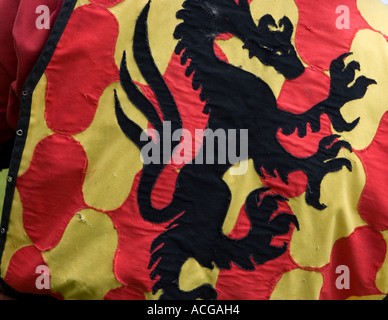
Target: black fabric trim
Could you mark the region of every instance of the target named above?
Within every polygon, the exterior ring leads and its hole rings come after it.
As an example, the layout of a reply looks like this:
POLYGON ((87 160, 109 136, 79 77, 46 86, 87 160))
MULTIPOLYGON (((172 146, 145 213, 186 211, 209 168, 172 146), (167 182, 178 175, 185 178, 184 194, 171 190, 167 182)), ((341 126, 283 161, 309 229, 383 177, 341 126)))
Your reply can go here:
MULTIPOLYGON (((28 132, 31 112, 32 95, 35 88, 45 71, 51 59, 73 11, 76 4, 77 0, 65 0, 62 8, 55 22, 42 52, 38 60, 27 79, 24 86, 21 97, 18 129, 12 153, 12 156, 7 181, 6 191, 0 227, 0 265, 2 259, 6 238, 12 204, 16 185, 16 181, 28 132)), ((4 292, 15 298, 21 299, 21 294, 16 294, 17 291, 11 288, 0 278, 0 286, 4 292)), ((32 295, 28 293, 28 298, 32 295)))

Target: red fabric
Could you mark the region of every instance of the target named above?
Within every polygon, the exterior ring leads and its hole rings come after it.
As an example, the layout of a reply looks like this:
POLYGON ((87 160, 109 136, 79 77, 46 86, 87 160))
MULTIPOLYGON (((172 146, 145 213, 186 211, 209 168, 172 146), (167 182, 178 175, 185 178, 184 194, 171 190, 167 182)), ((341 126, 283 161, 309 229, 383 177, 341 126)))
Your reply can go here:
POLYGON ((82 193, 82 187, 87 166, 87 156, 81 145, 71 137, 54 134, 41 141, 36 147, 33 159, 27 172, 18 178, 17 187, 20 193, 21 200, 23 207, 23 223, 27 234, 37 248, 42 251, 51 249, 57 245, 62 237, 65 230, 72 217, 81 209, 85 206, 82 193), (66 171, 66 175, 62 174, 66 171))
POLYGON ((72 18, 67 26, 67 32, 63 34, 55 52, 45 72, 48 80, 46 103, 46 117, 48 126, 55 132, 71 135, 81 132, 88 128, 93 120, 98 104, 99 99, 106 87, 111 83, 119 80, 119 72, 111 53, 114 52, 119 30, 117 21, 113 15, 103 7, 94 4, 76 9, 73 13, 72 18), (96 24, 96 20, 102 22, 96 24))
POLYGON ((63 298, 61 294, 52 292, 50 289, 38 289, 35 282, 39 275, 36 271, 37 266, 46 265, 41 253, 34 245, 24 247, 19 250, 12 256, 6 275, 4 279, 6 283, 12 283, 14 289, 20 292, 28 292, 41 295, 50 295, 62 300, 63 298))
POLYGON ((35 13, 36 9, 39 5, 46 5, 50 10, 50 26, 52 27, 59 12, 65 0, 0 0, 0 10, 1 14, 0 25, 0 41, 1 45, 0 56, 0 154, 3 149, 4 143, 12 139, 14 132, 17 128, 19 111, 20 95, 26 79, 36 62, 41 52, 48 37, 50 29, 36 29, 36 20, 40 15, 35 13))
POLYGON ((377 289, 376 282, 377 273, 384 262, 386 251, 386 242, 381 234, 368 226, 363 226, 355 230, 349 237, 341 238, 334 244, 331 256, 330 264, 320 270, 324 277, 324 281, 320 297, 321 300, 344 300, 352 296, 358 296, 379 295, 386 294, 377 289), (340 274, 336 273, 337 268, 342 265, 349 267, 349 289, 344 290, 337 287, 336 282, 340 274))
POLYGON ((105 300, 116 299, 121 300, 128 299, 133 300, 137 299, 141 300, 145 299, 144 292, 151 292, 154 281, 150 278, 148 266, 151 257, 150 248, 153 241, 159 234, 166 230, 169 222, 157 225, 144 220, 141 216, 137 203, 137 189, 140 181, 141 171, 135 177, 130 195, 124 204, 115 211, 108 213, 113 222, 118 234, 118 244, 114 262, 114 273, 119 282, 123 284, 122 287, 112 290, 106 294, 105 300))
POLYGON ((315 66, 321 70, 328 70, 331 61, 340 55, 349 51, 355 35, 359 29, 371 28, 361 15, 358 9, 356 0, 339 0, 323 1, 317 0, 311 1, 295 0, 299 11, 299 18, 298 25, 296 29, 296 47, 299 54, 305 62, 311 66, 315 66), (351 19, 350 29, 337 29, 336 24, 337 14, 335 14, 336 8, 341 5, 349 7, 351 19))

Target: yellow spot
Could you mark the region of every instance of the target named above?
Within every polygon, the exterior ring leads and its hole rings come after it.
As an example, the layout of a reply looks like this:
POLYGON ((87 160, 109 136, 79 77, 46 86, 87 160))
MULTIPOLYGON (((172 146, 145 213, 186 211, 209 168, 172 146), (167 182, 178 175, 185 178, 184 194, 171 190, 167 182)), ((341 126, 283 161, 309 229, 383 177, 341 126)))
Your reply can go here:
POLYGON ((378 85, 371 85, 362 99, 352 101, 347 104, 340 110, 346 120, 351 122, 360 116, 360 121, 353 131, 340 133, 343 138, 351 143, 354 149, 359 150, 363 149, 370 145, 377 131, 381 119, 383 115, 388 109, 388 76, 388 43, 382 35, 370 30, 360 30, 357 34, 353 42, 351 50, 354 54, 349 56, 345 61, 348 63, 353 60, 360 62, 361 71, 356 73, 356 76, 364 75, 369 78, 374 79, 378 85))
POLYGON ((136 174, 141 170, 142 166, 140 159, 140 151, 129 138, 125 136, 118 124, 115 113, 114 100, 114 89, 116 89, 123 108, 129 118, 130 118, 143 128, 147 127, 147 120, 130 102, 126 96, 119 83, 116 82, 107 87, 100 99, 97 111, 94 119, 90 127, 73 137, 82 144, 88 158, 88 169, 83 187, 84 198, 87 204, 92 207, 104 210, 113 210, 119 207, 127 198, 131 190, 133 181, 136 174))
POLYGON ((50 269, 51 275, 51 287, 53 291, 61 293, 66 300, 101 300, 107 292, 121 286, 115 277, 113 271, 113 263, 118 241, 117 233, 111 220, 108 215, 89 209, 81 211, 73 217, 66 229, 62 239, 56 247, 43 253, 44 258, 50 269), (80 223, 80 216, 88 222, 86 223, 80 223))
POLYGON ((182 267, 181 272, 179 278, 179 286, 181 290, 186 291, 190 291, 195 289, 204 284, 209 284, 215 287, 218 277, 219 273, 219 269, 214 266, 213 270, 206 268, 202 267, 194 258, 189 258, 182 267))
POLYGON ((285 273, 277 283, 275 288, 271 296, 270 300, 318 300, 323 283, 323 277, 321 273, 312 271, 308 271, 299 269, 296 269, 289 272, 285 273))
POLYGON ((301 266, 318 267, 322 267, 330 261, 330 256, 333 245, 339 239, 350 235, 356 228, 366 224, 359 215, 357 208, 360 197, 366 181, 365 173, 361 162, 355 154, 342 150, 338 156, 348 158, 352 163, 354 171, 350 172, 345 168, 340 171, 326 175, 322 183, 321 190, 321 201, 327 205, 327 209, 320 211, 306 204, 305 199, 305 194, 288 200, 292 210, 297 217, 300 225, 300 230, 294 232, 290 245, 290 252, 294 260, 301 266))
POLYGON ((76 217, 77 215, 79 217, 79 221, 85 223, 89 222, 83 217, 81 213, 76 213, 76 217))
MULTIPOLYGON (((223 178, 228 185, 230 189, 231 193, 231 200, 230 204, 223 226, 223 233, 227 235, 232 231, 237 221, 241 208, 245 203, 247 196, 255 189, 263 187, 260 177, 255 171, 252 158, 251 160, 246 160, 248 163, 248 171, 243 175, 231 175, 230 172, 233 168, 229 169, 225 174, 223 178)), ((241 166, 238 164, 233 167, 235 167, 241 166)))
POLYGON ((387 35, 388 35, 388 23, 387 19, 388 13, 388 5, 384 4, 381 0, 357 0, 357 6, 361 13, 363 17, 368 23, 371 27, 387 35))

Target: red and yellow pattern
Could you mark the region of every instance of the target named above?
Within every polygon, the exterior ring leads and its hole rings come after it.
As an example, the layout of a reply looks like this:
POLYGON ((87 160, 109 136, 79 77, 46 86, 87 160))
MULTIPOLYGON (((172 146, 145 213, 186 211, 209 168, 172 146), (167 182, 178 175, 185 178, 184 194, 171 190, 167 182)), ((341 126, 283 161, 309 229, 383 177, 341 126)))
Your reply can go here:
MULTIPOLYGON (((147 0, 79 0, 47 68, 33 94, 29 131, 19 171, 1 267, 1 277, 12 287, 21 292, 52 295, 60 299, 157 299, 160 292, 153 296, 148 266, 152 242, 169 224, 152 224, 142 219, 137 204, 137 188, 142 167, 139 150, 120 130, 115 116, 113 91, 117 91, 125 113, 145 130, 148 126, 147 119, 131 104, 120 86, 119 69, 122 53, 126 50, 129 71, 144 94, 156 105, 156 99, 137 68, 132 56, 132 40, 136 19, 147 0), (50 270, 51 289, 38 290, 35 285, 37 265, 47 265, 50 270)), ((352 101, 342 109, 343 116, 350 122, 359 117, 361 121, 353 131, 340 134, 354 147, 354 152, 341 151, 353 163, 353 172, 344 170, 326 175, 322 185, 322 200, 328 207, 321 212, 307 205, 304 198, 307 180, 304 174, 291 173, 288 186, 276 178, 260 179, 249 160, 247 174, 240 176, 226 174, 224 178, 232 192, 231 204, 223 228, 224 233, 236 238, 242 237, 249 231, 249 222, 243 208, 247 195, 256 188, 266 185, 291 200, 278 210, 293 212, 299 220, 300 230, 291 230, 286 236, 274 238, 272 244, 290 242, 285 254, 248 272, 233 265, 231 270, 206 269, 190 258, 182 267, 179 283, 182 290, 191 290, 204 283, 209 283, 217 289, 219 299, 380 299, 388 295, 388 162, 388 65, 388 7, 377 0, 336 0, 328 1, 284 0, 252 0, 250 6, 255 21, 268 12, 277 20, 287 15, 294 25, 293 41, 306 70, 302 76, 294 80, 286 80, 272 68, 263 65, 256 59, 250 59, 238 38, 220 37, 214 46, 220 58, 259 76, 269 84, 278 100, 279 107, 300 114, 327 97, 330 88, 329 67, 331 61, 346 52, 354 52, 348 59, 360 61, 361 74, 376 80, 377 85, 371 86, 363 99, 352 101), (347 265, 350 271, 350 290, 336 289, 336 267, 347 265), (336 7, 346 5, 350 10, 350 29, 338 29, 336 7)), ((173 52, 177 41, 172 36, 178 21, 175 16, 184 0, 153 0, 149 15, 149 39, 155 62, 177 103, 184 129, 206 128, 207 116, 202 113, 204 103, 192 87, 178 56, 173 52)), ((334 133, 328 118, 323 115, 321 131, 299 139, 296 133, 289 136, 278 133, 278 138, 287 150, 297 156, 304 157, 314 153, 322 136, 334 133)), ((154 188, 152 201, 155 207, 164 207, 171 199, 180 165, 169 165, 154 188)))

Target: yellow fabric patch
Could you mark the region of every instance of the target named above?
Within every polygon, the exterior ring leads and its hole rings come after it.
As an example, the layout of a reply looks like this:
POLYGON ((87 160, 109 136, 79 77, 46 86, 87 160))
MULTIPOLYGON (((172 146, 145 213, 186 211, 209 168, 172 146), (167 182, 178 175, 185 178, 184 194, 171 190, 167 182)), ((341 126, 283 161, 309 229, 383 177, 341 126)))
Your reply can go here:
POLYGON ((351 160, 353 167, 353 171, 349 172, 346 168, 338 172, 328 174, 324 179, 322 183, 321 194, 321 201, 328 206, 325 210, 321 211, 307 205, 305 201, 305 194, 288 200, 292 210, 297 217, 300 225, 300 230, 294 232, 290 245, 290 252, 294 260, 301 266, 315 267, 319 268, 330 262, 331 251, 334 244, 338 239, 348 236, 355 230, 353 229, 366 224, 359 215, 357 208, 359 199, 364 187, 366 180, 365 173, 361 162, 356 155, 346 150, 339 153, 338 157, 344 157, 351 160))
POLYGON ((140 160, 140 151, 124 134, 117 123, 114 106, 114 89, 116 89, 123 108, 129 118, 145 129, 147 125, 147 119, 132 104, 128 99, 121 87, 119 82, 116 82, 107 87, 100 99, 98 108, 94 119, 90 127, 81 133, 74 136, 82 145, 88 157, 88 169, 83 186, 83 190, 85 202, 90 206, 104 210, 113 210, 118 208, 127 198, 131 190, 133 181, 135 176, 142 168, 142 164, 140 160), (115 122, 117 125, 112 126, 115 122))
POLYGON ((388 12, 388 5, 384 4, 381 0, 357 0, 357 6, 361 13, 363 17, 368 23, 374 29, 384 33, 388 36, 388 26, 387 22, 388 12))
MULTIPOLYGON (((148 21, 149 43, 156 64, 161 74, 165 72, 175 48, 177 41, 173 36, 175 27, 181 22, 175 16, 177 11, 182 8, 183 0, 160 0, 153 1, 149 12, 148 21), (168 6, 168 10, 164 9, 168 6)), ((109 9, 116 17, 120 24, 119 36, 116 47, 115 58, 116 64, 120 67, 123 51, 127 51, 127 60, 129 72, 134 81, 137 81, 147 85, 141 74, 134 59, 132 50, 135 25, 138 16, 148 1, 146 0, 139 0, 135 1, 125 1, 109 9)))
POLYGON ((218 277, 219 273, 219 269, 216 267, 213 268, 213 270, 206 268, 202 267, 195 259, 189 258, 183 265, 181 271, 179 279, 179 286, 181 290, 186 291, 190 291, 195 289, 204 284, 209 284, 215 287, 218 277))
POLYGON ((271 296, 270 300, 318 300, 323 283, 323 277, 321 273, 312 271, 308 271, 300 269, 296 269, 289 272, 285 273, 277 283, 275 288, 271 296))
POLYGON ((54 249, 43 252, 43 256, 50 269, 51 275, 51 285, 52 291, 61 293, 65 299, 70 300, 74 299, 81 300, 87 299, 92 300, 102 299, 107 292, 120 286, 113 273, 113 261, 118 241, 117 233, 111 220, 108 215, 89 209, 81 211, 74 216, 70 222, 60 242, 54 249))
POLYGON ((363 149, 370 145, 377 131, 381 119, 383 115, 388 109, 388 76, 388 66, 387 62, 388 50, 388 43, 384 37, 380 34, 369 30, 362 30, 357 33, 353 42, 351 50, 354 54, 347 58, 346 63, 354 60, 360 62, 361 70, 358 75, 363 75, 376 81, 378 85, 373 85, 369 86, 364 98, 347 103, 341 110, 344 117, 349 123, 359 117, 361 117, 359 124, 352 131, 340 133, 344 140, 349 141, 354 149, 359 150, 363 149))
MULTIPOLYGON (((265 15, 268 14, 272 15, 276 22, 285 16, 289 18, 294 26, 298 25, 297 24, 299 15, 297 7, 294 0, 253 0, 250 5, 251 14, 253 19, 257 23, 260 18, 265 15)), ((293 40, 296 30, 295 26, 292 38, 293 40)))
POLYGON ((222 230, 225 235, 229 234, 233 229, 237 221, 241 208, 245 203, 247 196, 255 189, 263 187, 260 177, 255 171, 252 158, 251 160, 246 160, 248 169, 247 173, 242 175, 231 175, 230 173, 232 169, 239 166, 242 164, 237 164, 226 172, 223 178, 228 185, 230 189, 231 193, 231 200, 229 208, 226 217, 224 221, 222 230))
POLYGON ((12 257, 17 251, 23 247, 28 246, 33 244, 24 230, 22 216, 23 209, 22 207, 19 193, 17 189, 15 189, 13 203, 10 217, 10 221, 8 226, 7 237, 1 261, 1 277, 4 278, 6 274, 10 261, 12 257))

